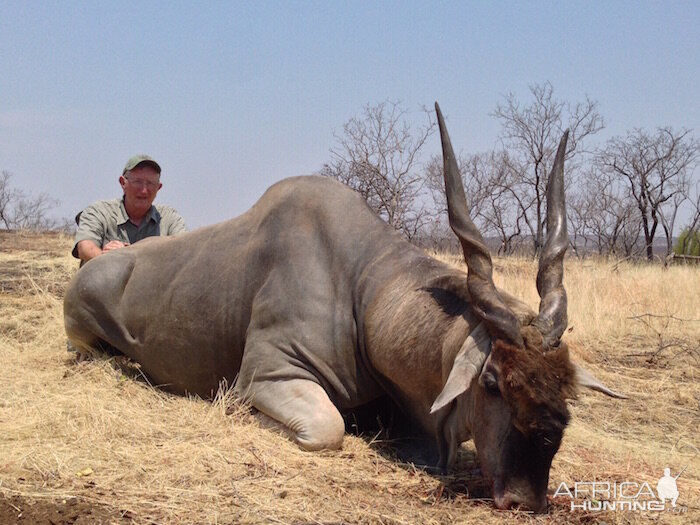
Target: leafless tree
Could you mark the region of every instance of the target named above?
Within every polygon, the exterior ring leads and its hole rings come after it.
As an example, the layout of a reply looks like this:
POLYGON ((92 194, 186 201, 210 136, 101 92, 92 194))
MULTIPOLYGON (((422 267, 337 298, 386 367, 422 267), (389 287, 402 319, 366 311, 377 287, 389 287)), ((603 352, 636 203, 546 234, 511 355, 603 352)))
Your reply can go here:
POLYGON ((415 237, 427 220, 427 212, 421 198, 425 187, 419 164, 420 152, 426 141, 435 130, 436 124, 430 113, 424 109, 427 123, 413 130, 407 119, 408 113, 400 103, 387 101, 374 106, 366 105, 361 116, 350 119, 343 127, 342 135, 335 135, 338 145, 331 150, 331 161, 323 166, 319 173, 338 179, 359 192, 377 214, 410 239, 415 237))
MULTIPOLYGON (((484 153, 466 156, 458 155, 458 164, 462 179, 470 215, 478 225, 481 232, 485 228, 481 220, 483 211, 484 198, 492 190, 488 182, 491 178, 488 160, 492 153, 484 153)), ((444 187, 443 160, 441 155, 434 155, 427 164, 425 168, 426 185, 433 199, 437 213, 447 218, 447 207, 444 187)))
MULTIPOLYGON (((479 229, 486 238, 494 238, 498 240, 498 253, 503 255, 513 253, 521 237, 523 214, 518 202, 518 197, 514 189, 513 173, 509 166, 507 156, 502 150, 465 156, 459 155, 458 163, 471 217, 478 225, 479 229)), ((441 157, 435 155, 425 168, 426 184, 433 198, 440 224, 447 223, 446 205, 442 170, 443 166, 441 157)))
POLYGON ((485 230, 490 232, 499 239, 498 253, 502 255, 510 255, 518 245, 522 235, 522 230, 526 217, 525 210, 530 207, 523 204, 523 196, 518 193, 517 173, 512 170, 508 155, 504 152, 494 152, 484 159, 486 168, 489 176, 486 180, 486 189, 482 214, 485 225, 485 230))
POLYGON ((12 220, 12 207, 17 197, 17 191, 11 187, 10 181, 12 174, 4 169, 0 175, 0 220, 6 229, 10 229, 10 225, 12 220))
POLYGON ((581 179, 580 183, 568 201, 569 224, 574 252, 581 256, 589 252, 592 247, 599 255, 618 254, 630 257, 638 246, 637 241, 641 229, 639 215, 626 187, 609 174, 592 166, 587 169, 581 179))
POLYGON ((493 114, 503 124, 502 139, 508 152, 509 169, 515 174, 514 194, 522 211, 523 223, 532 237, 534 250, 537 254, 543 243, 546 187, 547 179, 559 141, 565 129, 570 130, 566 156, 568 174, 576 171, 578 158, 586 152, 583 145, 589 137, 604 128, 603 118, 598 111, 598 103, 586 97, 584 101, 573 105, 555 98, 552 85, 547 82, 529 87, 534 100, 528 105, 522 106, 512 93, 506 96, 504 103, 498 104, 493 114))
POLYGON ((667 241, 667 255, 671 253, 673 228, 678 208, 685 199, 689 189, 689 177, 700 157, 700 143, 691 136, 689 131, 676 132, 671 127, 662 127, 653 134, 638 128, 623 137, 616 137, 610 140, 597 156, 597 162, 600 168, 619 178, 627 187, 640 216, 644 238, 647 259, 653 260, 653 244, 659 224, 665 230, 667 241))
POLYGON ((0 175, 0 224, 7 230, 23 229, 36 230, 47 230, 54 229, 58 224, 55 220, 48 217, 48 213, 58 205, 58 201, 50 197, 45 192, 35 196, 29 195, 22 191, 12 187, 11 182, 12 174, 4 169, 0 175))

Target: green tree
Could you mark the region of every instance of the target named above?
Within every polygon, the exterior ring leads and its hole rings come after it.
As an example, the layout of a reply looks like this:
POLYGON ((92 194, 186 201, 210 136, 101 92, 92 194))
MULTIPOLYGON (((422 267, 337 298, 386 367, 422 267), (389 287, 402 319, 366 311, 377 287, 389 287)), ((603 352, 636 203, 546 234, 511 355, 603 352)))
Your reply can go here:
POLYGON ((683 255, 700 256, 700 231, 696 230, 691 230, 686 227, 681 233, 673 249, 674 253, 677 255, 683 255))

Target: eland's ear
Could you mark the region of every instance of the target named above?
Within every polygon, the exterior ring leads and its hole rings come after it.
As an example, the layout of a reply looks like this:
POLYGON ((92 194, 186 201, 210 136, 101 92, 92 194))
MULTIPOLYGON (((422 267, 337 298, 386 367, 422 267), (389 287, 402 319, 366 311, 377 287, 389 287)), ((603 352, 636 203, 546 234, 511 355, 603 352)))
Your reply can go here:
POLYGON ((489 335, 484 324, 480 323, 478 327, 470 334, 458 352, 443 389, 433 403, 430 412, 432 414, 446 406, 458 396, 468 390, 474 377, 478 376, 490 351, 491 344, 489 335))
POLYGON ((461 353, 456 357, 454 365, 443 389, 436 399, 431 407, 430 414, 434 413, 448 404, 461 394, 467 391, 473 379, 479 372, 474 364, 466 361, 461 353))
POLYGON ((576 379, 578 386, 586 388, 603 393, 613 398, 628 399, 628 396, 619 393, 609 389, 588 371, 580 366, 574 363, 576 379))

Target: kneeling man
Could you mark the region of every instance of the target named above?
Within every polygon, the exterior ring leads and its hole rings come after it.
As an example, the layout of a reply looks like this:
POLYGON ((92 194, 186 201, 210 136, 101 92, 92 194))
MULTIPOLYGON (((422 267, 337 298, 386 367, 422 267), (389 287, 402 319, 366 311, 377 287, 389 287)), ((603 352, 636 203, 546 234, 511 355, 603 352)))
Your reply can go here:
POLYGON ((157 162, 147 155, 138 155, 129 159, 119 179, 123 192, 122 198, 118 199, 98 201, 89 206, 76 217, 78 224, 74 247, 72 253, 74 257, 81 259, 81 265, 93 258, 109 251, 127 246, 147 237, 173 235, 186 231, 184 220, 173 207, 152 204, 162 185, 160 181, 161 167, 157 162))

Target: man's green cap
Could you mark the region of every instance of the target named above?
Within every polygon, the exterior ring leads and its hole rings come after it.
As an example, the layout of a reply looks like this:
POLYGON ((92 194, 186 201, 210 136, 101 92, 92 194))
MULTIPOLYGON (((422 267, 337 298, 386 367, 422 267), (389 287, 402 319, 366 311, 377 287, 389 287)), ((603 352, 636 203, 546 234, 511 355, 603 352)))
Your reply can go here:
POLYGON ((140 154, 132 157, 128 160, 125 166, 123 171, 123 175, 137 166, 143 163, 147 164, 151 166, 160 174, 161 172, 161 168, 159 164, 153 159, 149 155, 140 154))

